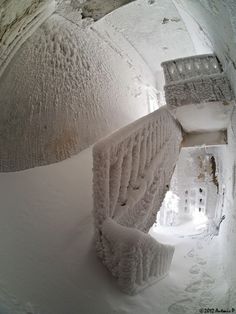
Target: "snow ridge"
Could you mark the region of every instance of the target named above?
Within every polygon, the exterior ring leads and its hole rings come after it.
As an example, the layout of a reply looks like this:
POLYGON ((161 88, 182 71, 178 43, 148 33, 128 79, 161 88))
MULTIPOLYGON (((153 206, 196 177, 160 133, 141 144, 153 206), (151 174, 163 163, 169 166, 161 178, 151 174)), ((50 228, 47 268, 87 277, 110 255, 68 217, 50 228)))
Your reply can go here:
POLYGON ((149 230, 156 220, 156 216, 166 193, 179 154, 179 150, 182 139, 181 129, 169 112, 164 107, 124 127, 98 142, 93 149, 93 183, 95 234, 97 253, 105 265, 117 280, 121 290, 129 294, 135 294, 153 282, 162 278, 168 273, 174 250, 172 246, 164 245, 157 242, 147 234, 149 230))

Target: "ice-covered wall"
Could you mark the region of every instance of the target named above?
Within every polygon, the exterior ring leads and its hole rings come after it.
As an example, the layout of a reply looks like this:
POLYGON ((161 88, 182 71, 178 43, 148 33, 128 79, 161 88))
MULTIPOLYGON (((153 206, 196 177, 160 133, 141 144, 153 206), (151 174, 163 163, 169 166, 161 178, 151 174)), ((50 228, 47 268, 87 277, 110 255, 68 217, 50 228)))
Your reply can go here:
POLYGON ((236 299, 236 274, 235 270, 236 248, 236 203, 235 199, 236 195, 236 184, 235 186, 236 178, 236 131, 235 127, 236 123, 236 112, 235 109, 232 118, 231 123, 228 129, 228 144, 225 150, 222 154, 223 167, 224 169, 222 181, 225 186, 225 193, 223 203, 223 212, 221 213, 225 215, 225 221, 221 225, 220 234, 221 240, 222 256, 224 268, 225 275, 227 279, 228 283, 229 295, 229 305, 234 306, 236 299))
MULTIPOLYGON (((148 88, 155 85, 154 79, 150 71, 133 47, 128 45, 123 37, 119 37, 119 44, 112 41, 107 35, 101 36, 101 30, 84 25, 80 15, 71 22, 66 15, 58 13, 53 15, 42 24, 17 52, 1 78, 0 83, 0 108, 1 112, 0 121, 0 171, 14 171, 52 163, 65 159, 87 147, 95 141, 116 129, 148 113, 148 88)), ((117 36, 114 31, 113 37, 117 36)))
POLYGON ((52 13, 55 9, 55 0, 26 0, 22 1, 14 0, 8 0, 6 1, 2 0, 0 3, 0 76, 4 70, 9 62, 16 51, 29 36, 33 33, 36 28, 46 20, 52 13))

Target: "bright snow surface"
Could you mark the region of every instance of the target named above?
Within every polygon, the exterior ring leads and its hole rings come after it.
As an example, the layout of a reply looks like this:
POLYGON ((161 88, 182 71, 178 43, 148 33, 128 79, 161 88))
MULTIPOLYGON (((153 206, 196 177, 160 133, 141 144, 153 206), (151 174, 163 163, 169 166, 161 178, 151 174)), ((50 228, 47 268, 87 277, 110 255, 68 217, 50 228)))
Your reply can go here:
POLYGON ((210 307, 227 308, 227 285, 223 277, 222 264, 219 252, 219 236, 212 239, 204 234, 191 236, 191 224, 184 227, 188 231, 185 235, 170 227, 153 228, 150 233, 161 242, 174 244, 176 248, 170 272, 167 277, 136 296, 128 296, 119 291, 114 280, 96 256, 93 244, 92 193, 92 152, 90 147, 72 158, 59 163, 14 173, 0 173, 0 190, 1 204, 0 219, 1 223, 0 234, 0 314, 88 314, 133 313, 138 314, 199 313, 199 308, 210 307))

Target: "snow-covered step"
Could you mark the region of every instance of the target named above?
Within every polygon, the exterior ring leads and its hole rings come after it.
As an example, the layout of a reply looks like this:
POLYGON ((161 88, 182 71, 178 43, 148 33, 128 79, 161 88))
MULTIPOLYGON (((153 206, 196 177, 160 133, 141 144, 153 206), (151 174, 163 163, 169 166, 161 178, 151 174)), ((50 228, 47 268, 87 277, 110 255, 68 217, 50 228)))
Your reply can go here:
POLYGON ((182 137, 181 128, 166 108, 163 107, 115 132, 96 143, 93 149, 93 183, 95 234, 97 253, 107 267, 117 279, 119 285, 124 292, 132 294, 136 293, 155 280, 162 278, 168 271, 174 250, 157 243, 151 238, 147 234, 154 223, 169 184, 179 153, 182 137), (127 260, 127 249, 131 250, 129 260, 130 266, 124 270, 119 266, 127 260), (143 264, 150 262, 148 267, 143 264), (117 247, 110 243, 117 243, 117 247), (141 245, 138 239, 145 244, 141 245), (160 260, 156 257, 161 254, 160 260), (136 269, 135 276, 132 270, 136 269), (144 254, 146 249, 149 253, 144 254), (143 267, 146 269, 143 274, 143 267), (124 230, 124 235, 121 239, 124 230))

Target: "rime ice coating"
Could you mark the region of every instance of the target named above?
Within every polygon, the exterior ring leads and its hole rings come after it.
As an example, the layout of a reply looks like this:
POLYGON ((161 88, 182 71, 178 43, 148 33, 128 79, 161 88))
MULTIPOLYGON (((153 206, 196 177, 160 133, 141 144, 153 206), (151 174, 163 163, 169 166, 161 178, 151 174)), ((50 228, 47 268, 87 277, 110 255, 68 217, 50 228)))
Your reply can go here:
POLYGON ((179 106, 204 102, 227 101, 234 99, 233 92, 226 74, 223 70, 221 65, 215 55, 198 55, 190 57, 167 61, 162 63, 166 81, 165 90, 166 101, 169 108, 175 108, 179 106))
POLYGON ((174 251, 172 246, 160 244, 147 234, 149 230, 155 221, 173 172, 179 153, 182 136, 180 127, 171 115, 164 107, 146 116, 113 133, 96 144, 93 149, 93 182, 94 204, 95 234, 97 253, 105 265, 116 279, 121 290, 129 294, 135 294, 147 286, 162 278, 168 273, 174 251))
POLYGON ((114 31, 111 36, 112 40, 106 35, 102 35, 105 31, 100 29, 84 27, 81 20, 76 24, 64 17, 60 11, 48 18, 20 48, 9 64, 0 81, 0 172, 9 172, 22 170, 58 162, 77 154, 114 130, 123 126, 148 113, 147 85, 154 86, 154 77, 135 50, 125 40, 114 31), (112 42, 114 38, 117 43, 119 39, 119 45, 112 42), (128 58, 125 51, 129 51, 128 58))
POLYGON ((24 42, 37 28, 41 24, 54 12, 56 6, 54 0, 33 0, 25 1, 11 0, 6 1, 1 1, 0 6, 0 74, 1 75, 12 58, 18 49, 24 42))

